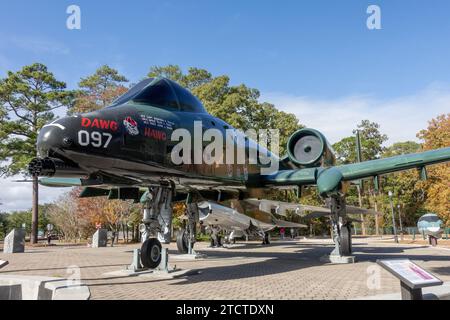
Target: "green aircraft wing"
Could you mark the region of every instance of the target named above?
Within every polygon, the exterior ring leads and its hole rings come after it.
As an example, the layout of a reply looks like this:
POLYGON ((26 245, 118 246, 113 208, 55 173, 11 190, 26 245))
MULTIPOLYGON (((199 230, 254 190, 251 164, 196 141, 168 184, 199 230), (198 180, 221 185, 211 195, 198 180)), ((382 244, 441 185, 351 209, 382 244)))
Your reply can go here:
POLYGON ((340 190, 342 182, 373 177, 377 188, 379 175, 416 168, 421 170, 421 178, 426 178, 426 172, 425 167, 429 165, 450 161, 450 147, 420 153, 404 155, 338 166, 330 167, 324 167, 284 170, 281 170, 274 174, 265 176, 261 176, 262 183, 268 185, 316 185, 321 196, 327 196, 340 190))

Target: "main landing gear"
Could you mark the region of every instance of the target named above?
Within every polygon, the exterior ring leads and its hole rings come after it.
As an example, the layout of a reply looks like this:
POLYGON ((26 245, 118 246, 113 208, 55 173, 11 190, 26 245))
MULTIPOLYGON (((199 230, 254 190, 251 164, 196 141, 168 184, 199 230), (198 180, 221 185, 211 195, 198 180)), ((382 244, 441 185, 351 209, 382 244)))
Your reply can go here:
POLYGON ((269 232, 264 232, 263 236, 263 240, 262 245, 269 245, 270 243, 270 236, 269 232))
POLYGON ((349 263, 354 262, 354 258, 352 255, 351 223, 346 219, 346 209, 345 198, 341 196, 334 196, 330 198, 331 219, 333 230, 333 240, 335 244, 335 248, 331 253, 329 258, 331 262, 338 263, 349 263))
POLYGON ((219 233, 220 231, 220 229, 219 228, 214 226, 210 226, 210 240, 211 242, 210 247, 222 247, 222 238, 219 233))
POLYGON ((199 221, 199 213, 197 203, 193 201, 193 195, 189 192, 186 202, 186 215, 187 217, 186 228, 181 230, 180 231, 177 236, 177 248, 180 253, 192 255, 197 255, 193 248, 196 241, 196 228, 199 221))

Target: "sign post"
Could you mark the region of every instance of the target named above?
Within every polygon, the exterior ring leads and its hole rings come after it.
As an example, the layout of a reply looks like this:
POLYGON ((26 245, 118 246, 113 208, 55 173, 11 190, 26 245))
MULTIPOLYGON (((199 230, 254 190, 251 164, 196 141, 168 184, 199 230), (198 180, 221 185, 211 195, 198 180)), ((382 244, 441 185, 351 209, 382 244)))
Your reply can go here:
POLYGON ((442 281, 430 273, 409 260, 410 259, 393 259, 391 260, 377 260, 377 263, 400 280, 401 288, 401 294, 402 300, 423 300, 422 292, 422 288, 426 287, 442 285, 442 281))

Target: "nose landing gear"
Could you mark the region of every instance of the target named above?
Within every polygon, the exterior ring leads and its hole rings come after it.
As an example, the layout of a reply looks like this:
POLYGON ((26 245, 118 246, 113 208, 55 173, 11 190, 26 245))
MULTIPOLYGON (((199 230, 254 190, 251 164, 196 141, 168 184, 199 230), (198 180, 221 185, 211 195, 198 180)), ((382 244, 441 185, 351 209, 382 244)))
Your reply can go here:
POLYGON ((149 188, 149 190, 140 202, 144 202, 144 209, 143 222, 140 226, 142 246, 140 252, 140 261, 143 267, 151 269, 157 268, 161 262, 162 258, 162 246, 159 238, 163 240, 166 243, 170 242, 170 233, 172 217, 172 199, 175 188, 173 184, 168 185, 162 185, 158 187, 149 188))

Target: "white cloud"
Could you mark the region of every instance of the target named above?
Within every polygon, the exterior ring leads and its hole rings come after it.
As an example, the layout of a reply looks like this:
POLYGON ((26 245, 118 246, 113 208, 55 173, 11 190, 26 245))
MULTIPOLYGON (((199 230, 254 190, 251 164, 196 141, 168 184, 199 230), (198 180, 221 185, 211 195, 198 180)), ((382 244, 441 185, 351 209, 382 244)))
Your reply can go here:
POLYGON ((262 94, 261 101, 267 101, 274 104, 281 110, 295 114, 302 124, 320 131, 327 137, 330 142, 334 143, 347 136, 351 136, 358 123, 365 119, 379 123, 381 132, 387 134, 389 138, 388 144, 406 140, 418 141, 416 134, 421 130, 427 128, 429 120, 441 114, 450 112, 450 86, 434 84, 413 95, 383 100, 372 96, 350 96, 326 100, 280 93, 270 93, 262 94))
POLYGON ((14 36, 10 38, 10 42, 14 45, 24 50, 30 51, 36 54, 49 54, 66 55, 70 54, 70 49, 65 45, 61 43, 51 40, 43 38, 30 37, 18 36, 14 36))
MULTIPOLYGON (((31 182, 15 182, 15 180, 22 180, 22 176, 16 176, 4 179, 0 179, 0 183, 2 192, 0 194, 0 212, 8 212, 16 210, 27 210, 31 208, 32 204, 32 186, 31 182)), ((40 186, 39 193, 39 204, 49 203, 57 200, 60 195, 71 190, 68 188, 53 188, 40 186)))

